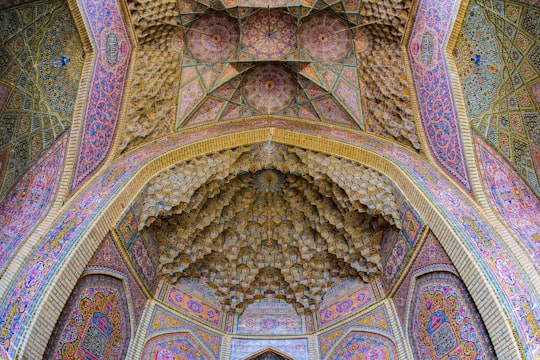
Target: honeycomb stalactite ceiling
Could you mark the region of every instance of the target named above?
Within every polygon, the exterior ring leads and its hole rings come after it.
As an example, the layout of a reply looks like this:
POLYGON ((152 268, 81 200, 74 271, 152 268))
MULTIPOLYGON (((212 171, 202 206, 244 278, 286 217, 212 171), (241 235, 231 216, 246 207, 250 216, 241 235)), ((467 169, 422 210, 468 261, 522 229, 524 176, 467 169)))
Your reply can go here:
POLYGON ((140 203, 139 226, 143 232, 149 232, 158 240, 160 252, 160 274, 173 283, 184 277, 195 279, 208 285, 215 293, 226 310, 241 313, 248 304, 261 300, 278 299, 292 303, 299 313, 317 310, 326 291, 341 278, 358 277, 367 282, 380 272, 380 245, 383 238, 400 226, 397 193, 389 179, 370 169, 337 158, 272 143, 266 143, 246 148, 240 148, 206 156, 170 168, 159 174, 150 181, 138 198, 140 203))
POLYGON ((410 96, 401 51, 398 47, 385 47, 375 44, 372 50, 359 53, 358 58, 361 64, 371 64, 368 66, 360 65, 359 72, 361 78, 364 109, 364 117, 367 123, 366 131, 378 135, 386 137, 390 136, 394 140, 418 150, 421 147, 414 122, 410 96))
POLYGON ((317 121, 366 131, 420 150, 420 146, 413 117, 404 60, 401 55, 400 45, 411 6, 411 0, 381 1, 311 1, 283 2, 279 0, 220 1, 168 0, 153 1, 129 0, 128 5, 137 37, 145 56, 138 56, 135 65, 138 74, 128 107, 130 119, 122 138, 121 153, 171 132, 215 122, 272 114, 317 121), (283 87, 268 85, 264 92, 246 89, 246 77, 262 66, 283 66, 295 79, 293 86, 287 86, 285 105, 280 92, 283 87), (265 104, 261 106, 248 96, 265 94, 265 104), (291 88, 295 88, 293 99, 288 100, 291 88), (151 106, 142 106, 147 98, 151 106))
POLYGON ((145 43, 139 46, 137 53, 130 95, 130 104, 126 117, 128 118, 120 146, 121 152, 131 147, 139 145, 145 141, 164 135, 169 132, 171 120, 175 117, 176 107, 176 95, 180 72, 178 64, 181 60, 185 44, 184 32, 175 28, 165 27, 155 34, 155 43, 145 43), (166 59, 161 63, 157 64, 159 59, 166 59))

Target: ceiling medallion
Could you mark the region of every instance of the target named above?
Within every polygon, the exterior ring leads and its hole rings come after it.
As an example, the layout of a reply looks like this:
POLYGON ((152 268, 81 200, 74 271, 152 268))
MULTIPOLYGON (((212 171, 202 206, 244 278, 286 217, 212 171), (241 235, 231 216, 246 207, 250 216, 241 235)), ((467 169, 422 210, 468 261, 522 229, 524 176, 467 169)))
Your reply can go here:
POLYGON ((276 170, 267 169, 257 172, 254 176, 254 184, 256 188, 260 191, 267 193, 273 193, 278 191, 282 188, 284 180, 284 175, 280 172, 276 170))
POLYGON ((293 18, 289 15, 277 9, 261 10, 255 14, 249 17, 246 23, 242 29, 242 43, 247 52, 258 59, 265 60, 276 60, 281 58, 295 50, 296 44, 296 35, 297 27, 293 18))
POLYGON ((326 62, 333 62, 344 58, 348 53, 352 45, 352 34, 346 21, 331 13, 327 12, 323 12, 310 17, 300 26, 299 36, 302 48, 306 50, 311 57, 316 60, 326 62))
POLYGON ((226 60, 235 52, 239 39, 239 31, 234 19, 219 13, 214 13, 206 15, 194 22, 187 32, 187 46, 195 58, 205 61, 212 62, 217 62, 226 60))
POLYGON ((266 63, 257 66, 245 75, 243 82, 244 97, 245 97, 250 106, 264 113, 273 113, 283 109, 289 105, 295 97, 297 89, 296 81, 293 76, 284 66, 273 63, 266 63))

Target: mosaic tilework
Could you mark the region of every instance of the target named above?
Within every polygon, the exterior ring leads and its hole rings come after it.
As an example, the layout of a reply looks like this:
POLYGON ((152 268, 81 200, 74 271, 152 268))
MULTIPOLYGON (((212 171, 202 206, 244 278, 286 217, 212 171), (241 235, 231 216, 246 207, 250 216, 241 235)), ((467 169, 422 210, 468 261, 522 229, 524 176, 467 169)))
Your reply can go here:
POLYGON ((319 327, 323 327, 331 324, 350 316, 357 311, 372 303, 376 300, 370 284, 365 284, 365 285, 336 299, 334 296, 328 298, 333 302, 329 305, 326 301, 321 304, 321 307, 318 312, 319 327))
POLYGON ((477 116, 482 112, 488 109, 491 103, 497 95, 496 90, 501 78, 499 44, 495 35, 495 26, 489 22, 483 9, 476 5, 476 1, 471 1, 464 22, 461 34, 454 50, 454 54, 463 86, 469 115, 473 116, 477 116))
POLYGON ((81 2, 83 15, 89 27, 96 48, 96 52, 90 88, 80 140, 80 144, 76 166, 71 186, 72 192, 105 161, 116 134, 116 127, 121 108, 128 67, 131 55, 131 47, 118 2, 113 0, 86 0, 81 2))
POLYGON ((193 286, 199 285, 193 282, 188 285, 185 283, 179 286, 174 286, 166 284, 161 288, 159 297, 168 304, 184 313, 194 317, 206 323, 215 327, 219 327, 221 314, 221 310, 213 298, 206 298, 201 296, 197 296, 197 292, 192 292, 193 286))
POLYGON ((237 334, 258 335, 273 335, 302 334, 302 319, 291 304, 280 302, 271 302, 263 301, 248 305, 242 314, 238 319, 236 332, 237 334))
POLYGON ((0 112, 2 112, 5 104, 6 104, 10 94, 12 87, 10 85, 0 82, 0 112))
POLYGON ((2 359, 11 360, 11 358, 7 352, 4 348, 4 347, 0 345, 0 355, 4 358, 2 359))
POLYGON ((348 331, 352 329, 361 329, 369 331, 374 330, 392 337, 392 332, 389 323, 385 307, 381 306, 351 322, 342 325, 337 328, 321 334, 319 337, 319 352, 321 359, 329 358, 328 353, 338 342, 342 342, 348 331))
POLYGON ((493 359, 494 355, 490 340, 478 313, 463 283, 453 274, 446 272, 434 272, 418 277, 414 289, 409 316, 408 333, 415 357, 419 359, 431 358, 436 359, 467 358, 472 359, 493 359))
POLYGON ((0 5, 0 11, 13 7, 26 4, 31 2, 34 0, 4 0, 0 5))
POLYGON ((79 240, 83 231, 91 224, 120 188, 143 165, 163 152, 209 137, 254 129, 272 127, 278 130, 285 129, 309 135, 324 137, 351 144, 359 148, 374 152, 394 162, 422 188, 427 199, 435 203, 454 226, 454 231, 464 240, 464 246, 476 256, 479 264, 483 267, 485 276, 500 290, 499 295, 528 359, 533 359, 536 346, 534 329, 540 318, 539 311, 531 306, 539 302, 529 290, 530 286, 516 261, 498 237, 467 200, 463 197, 421 157, 384 141, 367 137, 361 133, 339 130, 320 123, 307 123, 299 121, 269 118, 256 121, 238 121, 218 124, 211 128, 193 130, 178 136, 171 136, 118 160, 73 203, 44 236, 14 282, 13 287, 8 291, 0 309, 1 328, 0 339, 10 355, 14 354, 21 340, 19 329, 26 327, 35 314, 36 306, 50 283, 52 276, 65 261, 68 253, 79 240))
POLYGON ((62 0, 40 1, 0 12, 0 90, 0 152, 9 151, 9 156, 3 158, 0 181, 0 198, 6 195, 9 190, 54 141, 69 128, 83 63, 83 52, 82 45, 66 2, 62 0))
POLYGON ((4 271, 9 262, 21 245, 23 240, 31 233, 48 209, 57 191, 62 171, 63 162, 69 135, 69 131, 62 135, 25 174, 17 184, 0 203, 0 274, 4 271))
POLYGON ((235 318, 232 312, 229 312, 224 316, 225 320, 225 326, 224 328, 226 332, 231 333, 234 331, 234 322, 235 318))
POLYGON ((147 331, 146 338, 150 338, 156 335, 166 332, 183 332, 188 331, 216 357, 219 358, 221 343, 222 339, 220 335, 195 325, 169 311, 165 310, 158 306, 156 306, 152 315, 149 327, 147 331))
POLYGON ((131 336, 128 307, 121 281, 113 277, 102 275, 89 275, 82 278, 76 286, 69 299, 56 326, 55 331, 49 342, 45 358, 53 359, 121 359, 125 357, 131 336))
POLYGON ((142 234, 138 232, 138 221, 136 213, 133 207, 129 207, 116 225, 116 231, 123 243, 133 263, 148 289, 152 291, 157 286, 158 276, 157 278, 158 252, 157 241, 152 238, 152 234, 148 233, 142 234))
POLYGON ((540 8, 540 0, 520 0, 517 2, 523 3, 529 5, 535 6, 540 8))
POLYGON ((397 352, 395 345, 392 341, 384 336, 367 332, 355 332, 350 333, 346 338, 339 343, 334 351, 329 355, 329 359, 341 360, 364 359, 383 359, 396 360, 398 359, 397 352))
POLYGON ((540 265, 540 201, 520 177, 500 155, 482 138, 474 134, 473 138, 483 185, 492 206, 506 223, 521 239, 522 243, 527 249, 536 263, 540 265))
POLYGON ((147 342, 144 349, 142 358, 152 360, 177 359, 193 360, 208 359, 217 359, 217 357, 213 356, 207 351, 188 333, 177 333, 175 334, 169 334, 158 336, 147 342))
POLYGON ((424 223, 416 211, 409 206, 407 202, 403 202, 400 213, 402 228, 398 233, 391 233, 383 239, 381 247, 381 253, 383 268, 383 275, 381 278, 386 289, 390 289, 396 278, 401 272, 408 259, 410 254, 420 235, 424 227, 424 223))
POLYGON ((448 72, 444 57, 444 48, 447 36, 451 33, 452 19, 459 2, 454 0, 441 1, 435 0, 421 0, 418 4, 416 15, 416 19, 411 32, 411 36, 407 44, 416 94, 422 122, 430 150, 440 166, 466 189, 471 190, 461 139, 457 115, 455 109, 448 72))
POLYGON ((540 45, 537 40, 540 36, 540 26, 538 22, 540 15, 540 9, 512 1, 487 3, 474 0, 469 6, 454 53, 465 98, 471 126, 501 154, 505 157, 536 194, 540 197, 540 167, 533 160, 534 155, 532 147, 540 145, 540 45))
POLYGON ((101 271, 116 274, 126 279, 130 294, 130 304, 132 304, 135 317, 135 327, 139 326, 138 325, 147 300, 146 296, 143 290, 139 285, 134 277, 135 275, 129 269, 120 253, 116 243, 110 233, 105 238, 99 248, 97 249, 92 258, 87 265, 85 272, 101 271))
POLYGON ((274 349, 287 356, 297 360, 309 360, 308 351, 308 338, 270 340, 233 338, 231 344, 231 360, 239 360, 248 358, 248 357, 268 348, 274 349))
POLYGON ((425 241, 409 270, 406 276, 399 286, 393 297, 394 304, 395 304, 398 316, 403 324, 405 324, 407 300, 409 296, 411 281, 419 274, 435 271, 449 271, 456 272, 455 268, 443 249, 434 235, 430 232, 427 236, 425 241))

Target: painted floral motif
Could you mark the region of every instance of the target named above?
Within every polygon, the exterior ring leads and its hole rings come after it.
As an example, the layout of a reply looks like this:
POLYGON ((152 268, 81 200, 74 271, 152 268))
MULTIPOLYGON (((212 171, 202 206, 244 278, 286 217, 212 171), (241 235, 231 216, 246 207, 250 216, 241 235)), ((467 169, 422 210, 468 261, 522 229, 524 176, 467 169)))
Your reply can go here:
POLYGON ((338 360, 391 360, 398 359, 397 352, 394 343, 389 339, 381 335, 365 332, 351 332, 344 340, 339 343, 334 351, 328 358, 338 360))
POLYGON ((248 358, 251 356, 256 354, 261 351, 269 348, 278 350, 280 353, 297 360, 309 360, 308 347, 308 338, 288 339, 268 339, 264 340, 260 339, 249 339, 233 338, 231 346, 231 360, 239 360, 248 358))
MULTIPOLYGON (((365 333, 370 334, 371 329, 372 330, 388 335, 388 338, 392 338, 392 331, 389 324, 388 315, 384 306, 380 306, 355 320, 345 323, 334 329, 319 335, 319 351, 321 359, 334 359, 330 356, 327 356, 330 350, 334 348, 334 352, 340 351, 345 343, 343 340, 344 336, 347 336, 347 331, 352 328, 360 328, 368 331, 365 333), (335 346, 338 342, 341 346, 335 346)), ((387 339, 383 335, 382 339, 387 339)))
POLYGON ((90 360, 109 359, 124 359, 126 354, 130 339, 129 313, 126 300, 121 281, 105 275, 90 275, 83 278, 75 288, 64 310, 60 321, 48 347, 48 359, 90 360))
POLYGON ((375 301, 375 297, 372 290, 371 285, 367 284, 366 285, 355 291, 343 297, 337 299, 331 304, 327 306, 322 305, 319 311, 319 325, 322 327, 336 322, 349 316, 360 309, 375 301))
POLYGON ((271 302, 261 301, 263 302, 254 303, 247 306, 243 313, 238 319, 237 328, 236 332, 240 334, 259 335, 267 335, 302 334, 302 319, 291 304, 276 302, 271 302))
POLYGON ((478 135, 474 134, 474 142, 483 184, 492 206, 505 221, 508 226, 521 238, 522 243, 527 249, 537 264, 540 264, 540 201, 529 188, 524 181, 496 151, 478 135))
POLYGON ((123 257, 119 251, 117 242, 113 238, 110 232, 105 238, 100 246, 96 251, 87 265, 84 273, 103 272, 120 276, 126 281, 126 284, 129 289, 130 303, 133 307, 135 318, 135 326, 138 326, 142 314, 147 301, 147 298, 142 288, 136 280, 137 274, 130 270, 123 257))
POLYGON ((388 291, 389 290, 407 262, 410 254, 416 243, 424 227, 424 223, 418 214, 404 201, 401 209, 401 221, 402 227, 398 235, 394 234, 383 239, 381 247, 381 256, 383 260, 383 274, 382 281, 388 291))
POLYGON ((205 345, 213 354, 217 358, 219 358, 222 337, 218 334, 202 328, 170 311, 165 310, 159 306, 155 306, 152 316, 149 327, 146 334, 146 338, 151 338, 162 333, 165 331, 169 332, 174 331, 179 333, 182 332, 190 332, 193 337, 200 343, 205 345))
POLYGON ((170 286, 167 292, 166 300, 170 305, 207 323, 214 326, 219 325, 220 321, 221 311, 214 306, 203 302, 203 299, 198 299, 174 286, 170 286))
POLYGON ((177 334, 169 334, 156 337, 150 340, 145 346, 142 358, 152 360, 171 360, 175 359, 188 360, 217 359, 209 353, 188 333, 179 333, 177 334))
POLYGON ((145 237, 138 235, 133 242, 128 248, 128 253, 140 275, 148 288, 152 289, 156 286, 157 278, 158 250, 154 239, 145 235, 145 237))
POLYGON ((441 2, 436 0, 421 0, 418 5, 416 18, 408 45, 415 88, 423 125, 425 130, 430 149, 438 163, 467 190, 471 191, 463 150, 457 116, 453 104, 450 82, 444 56, 444 47, 452 25, 452 15, 460 1, 450 0, 441 2), (430 40, 433 44, 429 45, 430 40))
POLYGON ((492 347, 488 335, 469 295, 460 280, 454 275, 450 273, 432 273, 418 278, 415 288, 411 305, 411 311, 408 330, 411 338, 414 352, 416 357, 422 359, 428 358, 435 359, 490 359, 494 356, 492 347))
POLYGON ((51 204, 59 184, 69 133, 67 131, 27 172, 18 183, 7 195, 0 204, 0 274, 4 270, 10 260, 21 245, 22 241, 31 233, 51 204))
POLYGON ((113 0, 83 0, 80 5, 84 8, 83 14, 89 27, 97 49, 90 89, 83 126, 80 137, 80 144, 75 171, 70 189, 72 192, 104 162, 109 152, 116 134, 116 127, 120 113, 131 52, 131 47, 118 3, 113 0))

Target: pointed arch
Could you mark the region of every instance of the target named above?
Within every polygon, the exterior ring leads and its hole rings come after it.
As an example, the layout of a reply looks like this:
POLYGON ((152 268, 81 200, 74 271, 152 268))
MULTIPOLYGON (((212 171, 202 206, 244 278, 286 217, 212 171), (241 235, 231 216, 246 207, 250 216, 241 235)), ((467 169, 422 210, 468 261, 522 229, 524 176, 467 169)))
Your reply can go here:
POLYGON ((72 289, 79 274, 104 235, 117 221, 127 206, 150 178, 166 167, 205 154, 235 147, 270 141, 290 145, 349 159, 373 168, 389 177, 404 194, 407 199, 438 237, 458 270, 485 320, 498 354, 520 353, 518 342, 526 348, 531 341, 527 335, 531 325, 517 316, 521 306, 510 301, 511 296, 522 296, 525 301, 536 303, 540 285, 537 273, 530 271, 524 271, 512 252, 520 249, 509 249, 469 198, 452 185, 422 158, 401 146, 364 134, 322 124, 278 118, 255 121, 233 121, 196 129, 165 138, 146 147, 132 151, 107 168, 102 170, 96 180, 64 207, 65 211, 43 238, 19 275, 4 294, 2 332, 9 335, 5 342, 10 354, 23 353, 38 359, 44 350, 44 345, 32 339, 49 335, 60 310, 45 311, 43 304, 50 302, 65 304, 68 294, 57 289, 72 289), (507 286, 506 279, 497 270, 494 260, 495 255, 511 269, 514 287, 507 286), (34 276, 36 264, 42 259, 44 251, 52 254, 29 286, 25 286, 29 279, 26 274, 34 276), (486 244, 493 250, 486 256, 479 250, 486 244), (493 310, 509 316, 494 317, 488 316, 493 310), (24 334, 17 331, 23 326, 28 329, 24 334))

